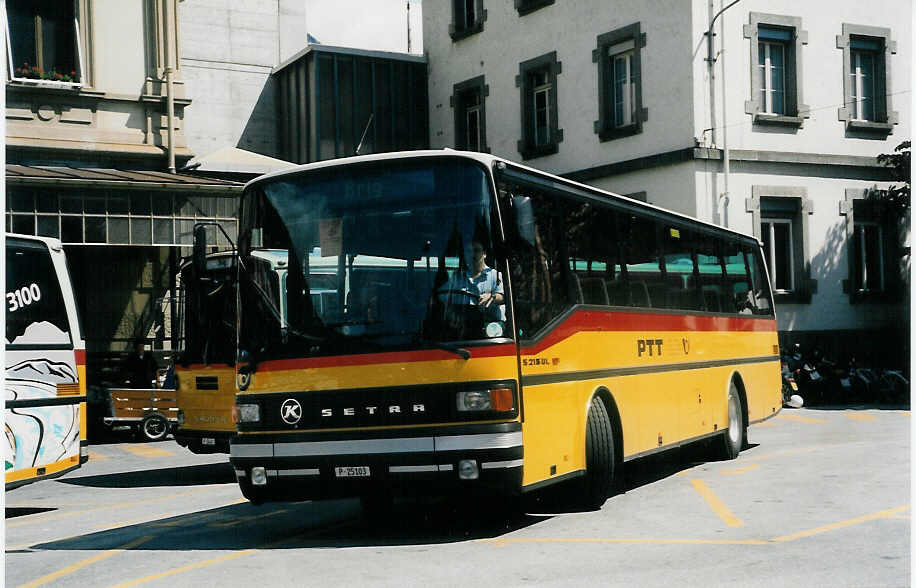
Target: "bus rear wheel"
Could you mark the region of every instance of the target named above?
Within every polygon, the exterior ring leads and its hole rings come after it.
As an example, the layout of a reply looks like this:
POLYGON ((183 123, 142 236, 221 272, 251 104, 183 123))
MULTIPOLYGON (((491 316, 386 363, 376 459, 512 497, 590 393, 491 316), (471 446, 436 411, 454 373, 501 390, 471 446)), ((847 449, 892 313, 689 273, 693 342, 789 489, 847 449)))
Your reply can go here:
POLYGON ((731 460, 736 458, 744 445, 746 434, 747 425, 744 421, 742 401, 738 392, 736 384, 732 382, 729 387, 728 404, 728 426, 722 437, 722 445, 720 446, 721 458, 724 460, 731 460))
POLYGON ((592 400, 589 408, 586 427, 586 474, 583 486, 583 498, 586 506, 595 509, 600 508, 613 491, 615 482, 615 450, 612 424, 604 402, 600 397, 596 396, 592 400))

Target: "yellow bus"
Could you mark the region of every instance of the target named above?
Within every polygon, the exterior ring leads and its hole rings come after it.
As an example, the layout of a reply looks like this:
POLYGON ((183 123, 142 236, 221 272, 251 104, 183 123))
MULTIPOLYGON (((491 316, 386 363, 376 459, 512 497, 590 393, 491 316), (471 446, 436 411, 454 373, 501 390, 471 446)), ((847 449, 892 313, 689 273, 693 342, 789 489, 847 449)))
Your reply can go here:
POLYGON ((775 415, 781 408, 778 340, 774 308, 759 242, 752 237, 487 155, 446 150, 380 154, 315 163, 258 178, 245 187, 240 215, 237 395, 233 410, 238 432, 231 442, 230 458, 243 494, 253 502, 355 495, 370 498, 389 491, 492 491, 513 495, 568 480, 579 480, 583 501, 598 506, 612 493, 621 466, 629 460, 705 439, 725 458, 734 458, 746 443, 747 426, 775 415), (285 322, 272 298, 245 268, 263 250, 284 250, 288 261, 285 322), (316 256, 336 268, 336 304, 320 308, 309 295, 316 256), (365 256, 389 259, 397 270, 375 277, 359 261, 365 256))
POLYGON ((235 401, 236 311, 236 269, 231 251, 207 255, 205 272, 198 280, 194 274, 194 267, 190 262, 182 264, 180 271, 180 294, 178 307, 180 336, 180 342, 174 365, 176 396, 178 412, 174 436, 177 443, 195 453, 229 453, 229 439, 236 433, 230 414, 235 401))
POLYGON ((5 425, 5 481, 7 490, 39 480, 58 477, 77 468, 89 459, 86 432, 86 353, 65 256, 60 241, 49 238, 7 234, 5 238, 5 425))

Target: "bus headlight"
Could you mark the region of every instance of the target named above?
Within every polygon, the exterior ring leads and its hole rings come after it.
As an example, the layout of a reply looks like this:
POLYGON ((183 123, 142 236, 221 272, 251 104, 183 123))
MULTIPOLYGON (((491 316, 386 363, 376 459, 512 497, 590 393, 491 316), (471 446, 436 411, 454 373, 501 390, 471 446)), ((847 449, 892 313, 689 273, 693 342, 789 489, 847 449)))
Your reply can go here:
POLYGON ((515 408, 513 394, 511 388, 495 388, 487 390, 462 391, 457 393, 456 398, 457 409, 459 412, 480 411, 486 411, 507 412, 511 411, 515 408))
POLYGON ((240 423, 255 423, 260 422, 261 418, 260 411, 260 405, 256 404, 238 404, 233 406, 232 412, 233 422, 237 424, 240 423))
POLYGON ((253 467, 251 470, 251 481, 253 485, 258 486, 262 486, 267 484, 267 480, 266 469, 263 467, 253 467))

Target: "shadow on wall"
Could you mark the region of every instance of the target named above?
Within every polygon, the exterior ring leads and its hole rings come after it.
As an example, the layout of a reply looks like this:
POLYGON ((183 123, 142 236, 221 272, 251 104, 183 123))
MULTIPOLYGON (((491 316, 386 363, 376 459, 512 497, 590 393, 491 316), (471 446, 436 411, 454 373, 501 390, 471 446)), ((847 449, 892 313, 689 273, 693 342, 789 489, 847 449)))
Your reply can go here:
MULTIPOLYGON (((795 321, 800 314, 790 313, 779 334, 781 348, 788 349, 798 343, 806 353, 816 348, 829 360, 844 362, 855 356, 860 366, 881 367, 908 370, 909 356, 909 323, 908 302, 891 300, 880 302, 859 302, 854 304, 843 283, 850 279, 849 248, 845 219, 832 225, 825 236, 822 246, 810 260, 810 276, 817 281, 817 290, 807 311, 815 313, 817 328, 805 330, 795 321), (832 320, 840 309, 855 316, 853 323, 864 327, 843 325, 832 320)), ((908 260, 895 262, 907 265, 908 260)))
POLYGON ((849 304, 849 296, 843 290, 843 282, 849 278, 848 257, 848 243, 846 233, 845 217, 841 217, 840 221, 833 224, 825 234, 821 248, 810 259, 809 276, 817 282, 817 290, 812 299, 811 303, 824 309, 849 304))
POLYGON ((255 105, 235 147, 270 157, 284 159, 279 152, 278 129, 278 118, 281 114, 278 109, 276 98, 276 82, 273 77, 268 77, 262 89, 255 105))

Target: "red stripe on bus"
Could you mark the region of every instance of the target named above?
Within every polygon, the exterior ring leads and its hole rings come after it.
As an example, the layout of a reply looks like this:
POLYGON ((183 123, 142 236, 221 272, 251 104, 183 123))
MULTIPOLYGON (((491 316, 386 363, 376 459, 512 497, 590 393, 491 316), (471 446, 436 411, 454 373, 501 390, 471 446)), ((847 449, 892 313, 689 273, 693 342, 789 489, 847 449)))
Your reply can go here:
MULTIPOLYGON (((311 358, 303 358, 266 361, 258 365, 258 371, 274 371, 294 369, 359 366, 394 363, 413 363, 417 362, 451 360, 458 359, 458 355, 442 350, 420 350, 414 351, 346 355, 311 358)), ((515 346, 511 344, 501 344, 499 345, 467 348, 473 358, 515 357, 515 346)))
MULTIPOLYGON (((589 310, 575 312, 535 345, 522 348, 521 354, 535 354, 579 332, 629 332, 650 331, 713 332, 777 332, 777 325, 774 319, 750 317, 704 316, 682 314, 640 313, 589 310)), ((440 350, 421 350, 413 351, 346 355, 311 358, 301 358, 266 361, 259 364, 258 369, 262 371, 358 366, 394 363, 408 363, 456 359, 454 354, 440 350)), ((485 358, 515 356, 515 350, 512 344, 468 348, 472 358, 485 358)))
POLYGON ((75 357, 75 361, 77 366, 82 366, 86 364, 86 349, 75 349, 74 351, 75 357))
POLYGON ((707 316, 683 314, 639 313, 612 311, 587 310, 574 313, 533 346, 521 348, 522 354, 531 354, 539 352, 568 338, 578 332, 641 332, 664 331, 698 332, 777 332, 777 324, 775 319, 748 317, 722 316, 707 316))

